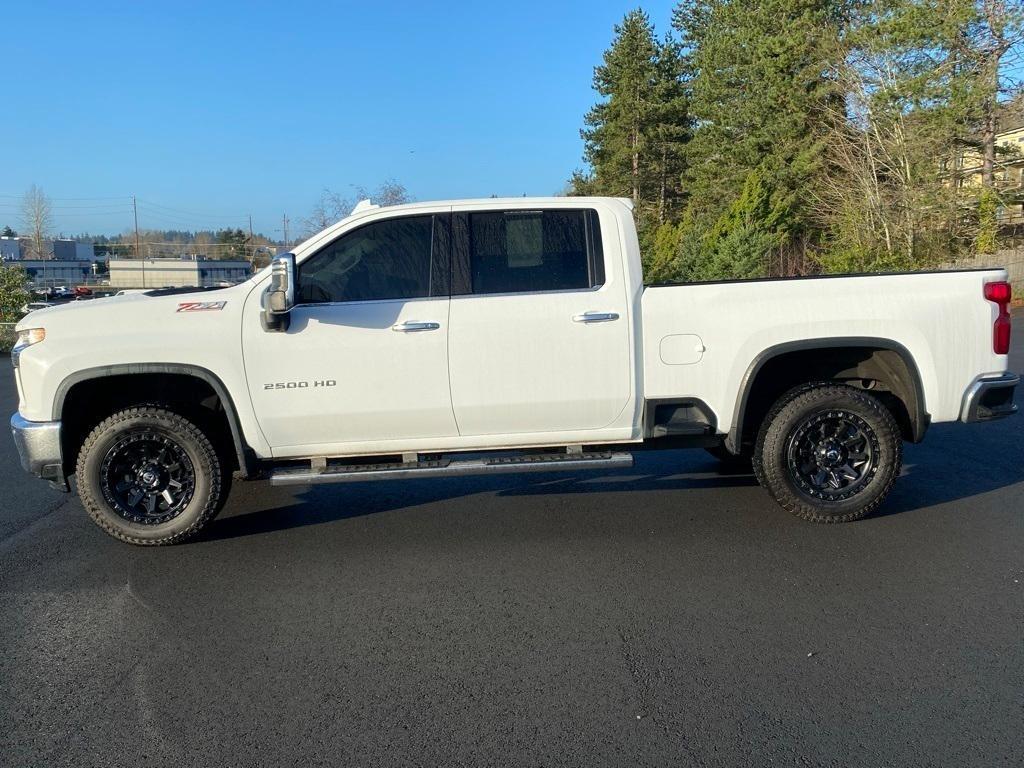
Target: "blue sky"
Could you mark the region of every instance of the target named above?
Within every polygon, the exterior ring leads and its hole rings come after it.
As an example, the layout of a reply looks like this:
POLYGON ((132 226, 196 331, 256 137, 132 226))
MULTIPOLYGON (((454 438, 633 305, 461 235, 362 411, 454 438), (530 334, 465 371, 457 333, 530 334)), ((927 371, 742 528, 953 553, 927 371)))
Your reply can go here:
MULTIPOLYGON (((636 4, 612 0, 569 2, 380 2, 166 3, 38 2, 7 3, 0 87, 6 106, 0 126, 0 223, 18 227, 18 198, 31 183, 39 184, 54 201, 56 225, 65 232, 120 232, 131 226, 130 195, 139 196, 140 228, 246 226, 249 213, 257 230, 279 238, 283 212, 295 222, 308 213, 324 186, 349 195, 352 184, 373 187, 390 177, 404 184, 416 199, 555 193, 581 161, 581 117, 594 101, 592 70, 612 38, 612 27, 636 4)), ((646 6, 661 33, 667 28, 672 2, 646 6)))

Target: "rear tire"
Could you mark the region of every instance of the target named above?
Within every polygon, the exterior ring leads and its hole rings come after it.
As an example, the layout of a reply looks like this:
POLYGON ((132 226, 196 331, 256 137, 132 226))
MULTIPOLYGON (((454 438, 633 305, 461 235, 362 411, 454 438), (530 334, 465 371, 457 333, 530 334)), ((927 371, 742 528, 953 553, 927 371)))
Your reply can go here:
POLYGON ((84 507, 97 525, 114 538, 136 545, 153 546, 176 544, 194 536, 218 512, 227 493, 224 468, 211 441, 199 427, 181 415, 160 407, 146 406, 126 409, 114 414, 95 427, 86 439, 79 454, 76 473, 78 492, 84 507))
POLYGON ((780 397, 762 424, 755 446, 753 465, 758 481, 783 508, 804 520, 822 523, 847 522, 863 518, 878 508, 890 491, 902 467, 902 441, 899 428, 889 410, 877 399, 864 391, 843 385, 824 383, 799 387, 780 397))

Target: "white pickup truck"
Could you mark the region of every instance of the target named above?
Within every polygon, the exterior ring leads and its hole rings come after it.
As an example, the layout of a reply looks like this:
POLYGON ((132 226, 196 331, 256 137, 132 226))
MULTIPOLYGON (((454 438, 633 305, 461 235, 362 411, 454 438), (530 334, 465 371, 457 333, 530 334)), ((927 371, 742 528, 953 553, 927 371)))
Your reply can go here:
POLYGON ((381 208, 362 202, 351 216, 311 238, 241 285, 206 291, 159 290, 40 310, 22 320, 12 357, 20 401, 11 425, 25 469, 65 489, 73 472, 84 507, 100 527, 120 540, 141 545, 173 544, 195 534, 219 511, 233 478, 266 479, 275 484, 327 483, 484 473, 627 468, 638 449, 704 447, 724 461, 751 462, 759 481, 783 508, 816 523, 855 520, 879 507, 901 470, 902 441, 921 441, 931 422, 988 420, 1010 415, 1018 377, 1007 372, 1010 289, 1002 269, 645 286, 630 202, 604 198, 519 198, 427 203, 381 208))

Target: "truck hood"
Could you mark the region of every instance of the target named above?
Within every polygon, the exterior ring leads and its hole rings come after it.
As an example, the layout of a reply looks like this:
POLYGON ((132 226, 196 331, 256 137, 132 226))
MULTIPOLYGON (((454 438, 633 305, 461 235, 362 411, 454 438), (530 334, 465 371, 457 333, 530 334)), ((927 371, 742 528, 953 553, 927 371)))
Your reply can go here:
POLYGON ((236 286, 210 289, 183 288, 179 289, 160 289, 146 292, 75 301, 34 311, 23 318, 16 324, 16 330, 41 327, 49 329, 67 328, 102 335, 104 331, 119 335, 130 332, 131 328, 148 326, 155 322, 159 323, 180 312, 218 312, 234 301, 241 302, 252 287, 250 280, 236 286))

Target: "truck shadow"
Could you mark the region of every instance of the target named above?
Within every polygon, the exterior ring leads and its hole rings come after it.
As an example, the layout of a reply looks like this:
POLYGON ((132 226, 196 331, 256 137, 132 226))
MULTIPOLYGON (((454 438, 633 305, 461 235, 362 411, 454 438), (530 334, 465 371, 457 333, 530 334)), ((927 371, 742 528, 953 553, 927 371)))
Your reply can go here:
POLYGON ((278 488, 272 490, 287 493, 289 503, 273 505, 261 510, 233 514, 234 498, 230 499, 224 514, 209 525, 199 540, 218 540, 327 523, 448 501, 453 499, 480 494, 490 494, 499 498, 583 494, 592 495, 695 490, 700 489, 731 489, 755 487, 758 483, 751 472, 724 472, 716 461, 703 459, 686 467, 674 466, 658 456, 658 466, 652 466, 642 457, 634 468, 598 474, 573 475, 559 472, 539 475, 508 475, 489 477, 446 478, 315 486, 296 492, 278 488))
POLYGON ((944 424, 933 426, 922 444, 905 446, 903 475, 897 482, 889 498, 869 520, 972 498, 1024 483, 1024 425, 1018 416, 1003 421, 986 424, 944 424))
MULTIPOLYGON (((644 505, 643 495, 669 491, 680 491, 680 510, 686 508, 686 490, 715 489, 731 495, 725 506, 764 509, 771 503, 766 493, 758 490, 752 495, 744 491, 758 485, 751 472, 727 472, 701 452, 672 451, 661 453, 639 453, 634 468, 598 474, 515 475, 359 483, 319 486, 299 490, 276 488, 258 494, 266 508, 247 512, 253 503, 244 485, 229 502, 225 515, 212 522, 201 540, 220 540, 323 524, 443 502, 467 496, 522 497, 551 497, 570 494, 593 496, 593 504, 644 505)), ((907 512, 917 511, 985 494, 1024 482, 1024 433, 1013 419, 998 424, 980 425, 945 425, 933 428, 924 444, 906 447, 904 472, 884 506, 863 523, 907 512)))

